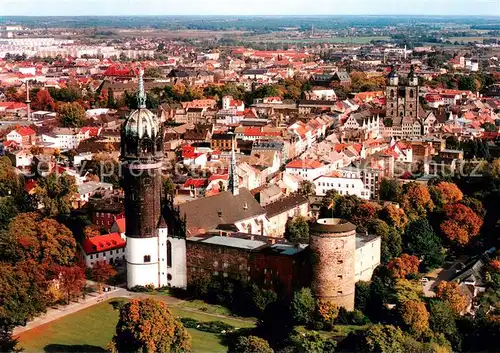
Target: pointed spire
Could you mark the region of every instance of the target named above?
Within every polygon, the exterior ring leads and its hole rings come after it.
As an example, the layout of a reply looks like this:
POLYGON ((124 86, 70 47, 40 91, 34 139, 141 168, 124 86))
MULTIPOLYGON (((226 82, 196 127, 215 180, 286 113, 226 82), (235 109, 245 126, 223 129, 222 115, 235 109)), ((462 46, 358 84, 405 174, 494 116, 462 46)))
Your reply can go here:
POLYGON ((239 182, 237 172, 236 162, 235 147, 235 141, 234 134, 230 132, 232 140, 231 142, 232 144, 231 157, 229 171, 228 184, 228 188, 230 192, 234 195, 238 195, 239 193, 239 182))
POLYGON ((139 71, 139 75, 138 92, 137 101, 138 99, 138 106, 141 110, 142 109, 146 108, 146 94, 144 88, 144 83, 143 79, 144 71, 142 67, 141 67, 139 71))

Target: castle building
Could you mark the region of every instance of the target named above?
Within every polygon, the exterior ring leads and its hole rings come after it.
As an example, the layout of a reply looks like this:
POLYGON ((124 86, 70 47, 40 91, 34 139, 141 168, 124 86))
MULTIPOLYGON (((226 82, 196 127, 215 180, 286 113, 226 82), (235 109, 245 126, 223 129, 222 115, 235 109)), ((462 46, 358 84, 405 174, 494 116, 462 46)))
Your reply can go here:
POLYGON ((186 251, 185 238, 169 236, 167 224, 163 215, 163 208, 161 204, 162 190, 162 182, 161 169, 163 165, 164 154, 163 147, 163 129, 159 118, 146 108, 146 96, 144 91, 143 74, 142 69, 139 75, 138 109, 133 111, 122 126, 121 135, 121 156, 125 196, 126 239, 127 243, 125 253, 127 268, 127 284, 129 288, 139 285, 186 287, 186 251))

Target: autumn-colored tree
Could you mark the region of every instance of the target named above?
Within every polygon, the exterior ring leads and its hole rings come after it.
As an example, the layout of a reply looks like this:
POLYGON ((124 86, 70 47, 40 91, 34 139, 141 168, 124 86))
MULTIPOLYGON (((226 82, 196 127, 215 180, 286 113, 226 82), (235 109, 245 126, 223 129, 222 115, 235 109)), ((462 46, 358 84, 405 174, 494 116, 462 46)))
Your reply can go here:
POLYGON ((34 110, 50 111, 54 111, 56 106, 54 100, 51 95, 49 91, 45 89, 40 89, 42 90, 39 90, 32 102, 31 105, 34 110))
POLYGON ((85 110, 80 104, 76 102, 70 103, 64 103, 58 104, 57 111, 59 115, 59 122, 61 126, 66 127, 74 128, 83 126, 85 119, 85 110))
POLYGON ((495 271, 500 272, 500 258, 495 258, 490 261, 490 267, 495 271))
POLYGON ((403 323, 411 333, 418 337, 425 333, 429 328, 429 314, 424 303, 419 300, 408 300, 401 305, 399 312, 403 323))
POLYGON ((30 147, 30 153, 35 156, 38 155, 43 154, 44 148, 40 146, 37 145, 30 147))
POLYGON ((391 273, 394 278, 406 278, 408 275, 417 274, 419 268, 420 260, 414 255, 403 254, 400 256, 390 261, 387 266, 391 273))
POLYGON ((11 222, 6 232, 0 233, 0 242, 3 245, 0 250, 0 255, 4 261, 14 262, 32 260, 38 263, 45 263, 66 266, 70 265, 74 262, 76 253, 76 242, 70 230, 65 226, 53 219, 43 218, 39 213, 22 213, 15 217, 11 222))
POLYGON ((399 208, 392 204, 389 204, 383 208, 380 212, 380 219, 384 220, 387 224, 400 230, 404 230, 404 229, 408 223, 408 218, 405 212, 402 208, 399 208))
POLYGON ((120 312, 120 316, 116 328, 116 333, 113 339, 111 347, 112 352, 138 352, 161 353, 178 353, 191 351, 191 340, 189 334, 180 321, 173 316, 164 302, 148 299, 143 300, 133 300, 123 306, 120 312))
POLYGON ((90 225, 86 227, 85 227, 83 232, 86 239, 92 238, 98 236, 102 235, 101 234, 98 227, 95 225, 90 225))
POLYGON ((400 203, 403 208, 410 219, 416 219, 421 218, 426 216, 428 211, 432 211, 434 207, 434 204, 431 198, 431 196, 426 186, 422 184, 414 182, 410 182, 412 183, 405 184, 403 188, 403 192, 400 198, 400 203))
POLYGON ((117 273, 113 266, 109 264, 104 261, 98 261, 93 264, 92 271, 91 270, 92 279, 98 283, 99 289, 99 294, 102 290, 102 284, 106 282, 117 273))
POLYGON ((81 295, 85 287, 86 280, 84 270, 78 265, 68 267, 66 266, 58 266, 55 270, 57 274, 55 278, 58 282, 60 291, 65 294, 66 302, 68 305, 72 298, 73 299, 81 295))
POLYGON ((436 297, 448 303, 452 309, 456 314, 460 314, 466 311, 468 304, 468 299, 466 295, 461 292, 459 285, 455 282, 451 282, 441 281, 438 285, 436 289, 436 297))
POLYGON ((460 202, 463 198, 463 192, 458 188, 456 184, 448 182, 441 182, 432 188, 435 195, 434 201, 438 204, 442 206, 452 203, 460 202))
POLYGON ((319 315, 320 318, 326 323, 332 325, 337 317, 339 312, 339 307, 330 301, 324 299, 320 299, 317 303, 317 311, 319 315))
POLYGON ((377 218, 377 214, 381 208, 377 204, 372 202, 366 201, 362 201, 359 205, 351 220, 356 225, 364 227, 368 222, 377 218))
POLYGON ((472 238, 478 235, 484 221, 470 208, 462 204, 451 204, 444 207, 445 218, 440 227, 442 233, 444 237, 455 244, 462 246, 467 245, 472 238))

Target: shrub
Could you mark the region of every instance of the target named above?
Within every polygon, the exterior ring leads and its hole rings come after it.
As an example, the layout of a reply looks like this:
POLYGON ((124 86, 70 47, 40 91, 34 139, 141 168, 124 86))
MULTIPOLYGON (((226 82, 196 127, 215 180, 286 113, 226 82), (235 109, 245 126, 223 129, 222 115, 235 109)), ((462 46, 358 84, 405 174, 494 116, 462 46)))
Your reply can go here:
POLYGON ((228 324, 221 321, 211 321, 209 322, 199 322, 199 324, 197 327, 198 330, 211 333, 221 333, 224 331, 226 332, 231 331, 235 328, 233 326, 228 324))
POLYGON ((197 328, 198 324, 198 322, 196 319, 190 318, 182 318, 179 320, 183 323, 184 327, 189 328, 197 328))

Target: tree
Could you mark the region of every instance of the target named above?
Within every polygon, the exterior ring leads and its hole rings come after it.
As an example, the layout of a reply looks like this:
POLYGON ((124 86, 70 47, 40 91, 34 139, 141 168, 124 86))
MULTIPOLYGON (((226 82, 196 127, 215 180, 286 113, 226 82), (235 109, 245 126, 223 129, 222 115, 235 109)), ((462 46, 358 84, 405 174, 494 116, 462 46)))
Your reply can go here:
POLYGON ((289 338, 294 347, 298 352, 309 353, 331 353, 335 352, 336 341, 331 341, 326 341, 320 333, 315 331, 303 333, 295 329, 289 338))
POLYGON ((298 216, 288 221, 286 225, 285 235, 284 235, 287 240, 293 243, 298 243, 302 242, 307 244, 309 240, 309 225, 307 219, 301 216, 298 216))
POLYGON ((307 197, 311 196, 315 194, 315 185, 311 182, 307 180, 304 180, 300 183, 298 192, 303 195, 307 197))
POLYGON ((116 333, 113 338, 112 345, 112 351, 117 352, 147 352, 151 353, 176 352, 187 352, 191 351, 191 340, 188 333, 180 321, 173 316, 165 303, 151 299, 139 300, 134 299, 122 307, 116 329, 116 333))
POLYGON ((381 200, 390 201, 397 201, 397 200, 400 196, 402 192, 402 187, 400 182, 394 179, 389 179, 385 178, 381 180, 380 189, 380 198, 381 200))
POLYGON ((10 222, 19 212, 18 207, 16 201, 13 197, 7 196, 9 197, 0 197, 0 231, 5 230, 8 226, 10 222))
POLYGON ((63 103, 58 106, 57 111, 59 115, 59 122, 61 126, 65 127, 74 128, 83 126, 85 121, 85 110, 80 104, 76 102, 70 103, 63 103))
POLYGON ((65 266, 59 266, 55 268, 58 274, 56 277, 59 283, 60 291, 66 294, 66 302, 68 305, 71 299, 79 296, 83 292, 86 282, 84 270, 79 266, 63 267, 65 266))
POLYGON ((413 275, 418 274, 418 271, 420 262, 418 258, 414 255, 402 254, 401 256, 390 261, 387 266, 391 272, 394 278, 405 278, 409 275, 413 275))
POLYGON ((253 336, 240 336, 237 340, 233 349, 228 350, 229 353, 272 353, 274 352, 267 341, 259 337, 253 336))
POLYGON ((398 208, 392 204, 388 204, 380 212, 380 219, 386 222, 390 226, 394 227, 402 232, 408 223, 408 218, 405 212, 402 208, 398 208))
POLYGON ((415 280, 401 279, 397 279, 395 282, 393 290, 394 290, 394 295, 397 303, 401 304, 409 300, 420 300, 423 294, 423 290, 421 285, 419 281, 415 280))
POLYGON ((168 178, 163 178, 163 188, 164 196, 174 196, 175 194, 175 185, 170 178, 166 177, 168 178))
POLYGON ((40 89, 37 94, 35 98, 31 104, 33 109, 35 110, 50 111, 54 111, 56 106, 54 101, 49 91, 45 89, 40 89))
POLYGON ((353 331, 340 343, 338 351, 343 352, 386 353, 405 353, 404 343, 405 337, 404 333, 398 328, 391 325, 384 325, 376 324, 364 331, 353 331))
POLYGON ((405 184, 403 188, 403 192, 399 199, 402 207, 410 219, 414 219, 421 218, 426 216, 428 211, 432 211, 434 207, 434 204, 431 198, 431 196, 427 188, 423 185, 415 182, 410 182, 412 183, 405 184))
POLYGON ((22 213, 15 217, 11 222, 7 231, 0 233, 0 254, 3 261, 8 261, 13 263, 32 260, 40 264, 44 263, 64 266, 73 265, 76 253, 76 242, 70 230, 65 226, 53 219, 43 218, 38 213, 22 213))
POLYGON ((21 185, 20 180, 10 160, 7 156, 2 156, 0 159, 0 196, 13 196, 20 193, 21 189, 21 185))
POLYGON ((294 320, 297 324, 302 325, 306 325, 312 322, 316 306, 316 300, 313 296, 311 290, 308 288, 303 288, 295 292, 292 300, 290 306, 290 310, 292 314, 294 320))
POLYGON ((91 274, 92 278, 94 281, 98 282, 99 289, 99 293, 103 292, 102 291, 102 283, 105 283, 107 281, 116 274, 116 270, 109 264, 104 261, 96 261, 93 266, 91 270, 91 274))
POLYGON ((437 195, 437 199, 434 199, 435 202, 442 206, 452 203, 460 202, 463 198, 463 194, 461 190, 453 183, 445 182, 441 182, 436 185, 433 189, 437 195))
POLYGON ((39 177, 37 180, 37 186, 35 189, 36 196, 39 202, 43 207, 42 212, 49 217, 54 217, 60 215, 67 215, 71 212, 74 198, 77 194, 77 188, 74 177, 70 176, 65 173, 61 175, 55 173, 51 173, 45 177, 39 177))
POLYGON ((339 307, 332 302, 328 300, 324 299, 320 299, 317 303, 317 311, 319 316, 326 325, 332 326, 339 313, 339 307))
POLYGON ((483 220, 470 208, 462 204, 451 204, 444 207, 445 217, 444 222, 441 222, 440 229, 444 237, 456 245, 463 246, 467 245, 473 237, 477 236, 483 224, 483 220))
POLYGON ((16 340, 12 338, 12 330, 15 326, 22 325, 44 311, 49 303, 48 301, 47 292, 48 287, 46 277, 45 268, 33 261, 18 262, 14 265, 3 262, 0 262, 0 351, 16 351, 16 340))
POLYGON ((439 300, 431 300, 429 306, 430 315, 429 322, 430 329, 434 332, 444 334, 446 338, 452 343, 455 349, 456 349, 459 344, 460 340, 457 330, 456 320, 456 316, 451 307, 447 302, 439 300))
POLYGON ((86 226, 83 231, 83 232, 85 239, 87 239, 95 237, 102 235, 101 234, 99 230, 98 226, 92 224, 88 226, 86 226))
POLYGON ((421 263, 424 270, 429 270, 441 265, 444 260, 444 256, 443 251, 439 237, 434 232, 427 219, 420 219, 411 222, 408 226, 403 238, 408 253, 419 257, 422 261, 421 263))
POLYGON ((462 75, 464 76, 461 76, 458 82, 458 89, 461 90, 468 90, 474 92, 478 91, 478 87, 475 80, 472 76, 466 75, 462 75))
POLYGON ((403 323, 409 331, 417 337, 422 336, 429 328, 429 314, 424 303, 419 300, 408 300, 401 305, 400 310, 400 316, 403 323))
POLYGON ((362 311, 360 312, 365 312, 366 307, 369 301, 370 295, 370 282, 362 281, 358 281, 355 285, 355 307, 356 309, 362 311))
POLYGON ((437 285, 436 292, 436 297, 448 303, 455 314, 460 314, 466 311, 468 304, 468 300, 465 294, 462 293, 459 286, 456 282, 450 282, 442 281, 437 285))
POLYGON ((108 91, 107 108, 113 109, 116 108, 117 103, 116 102, 112 88, 109 88, 108 91))

